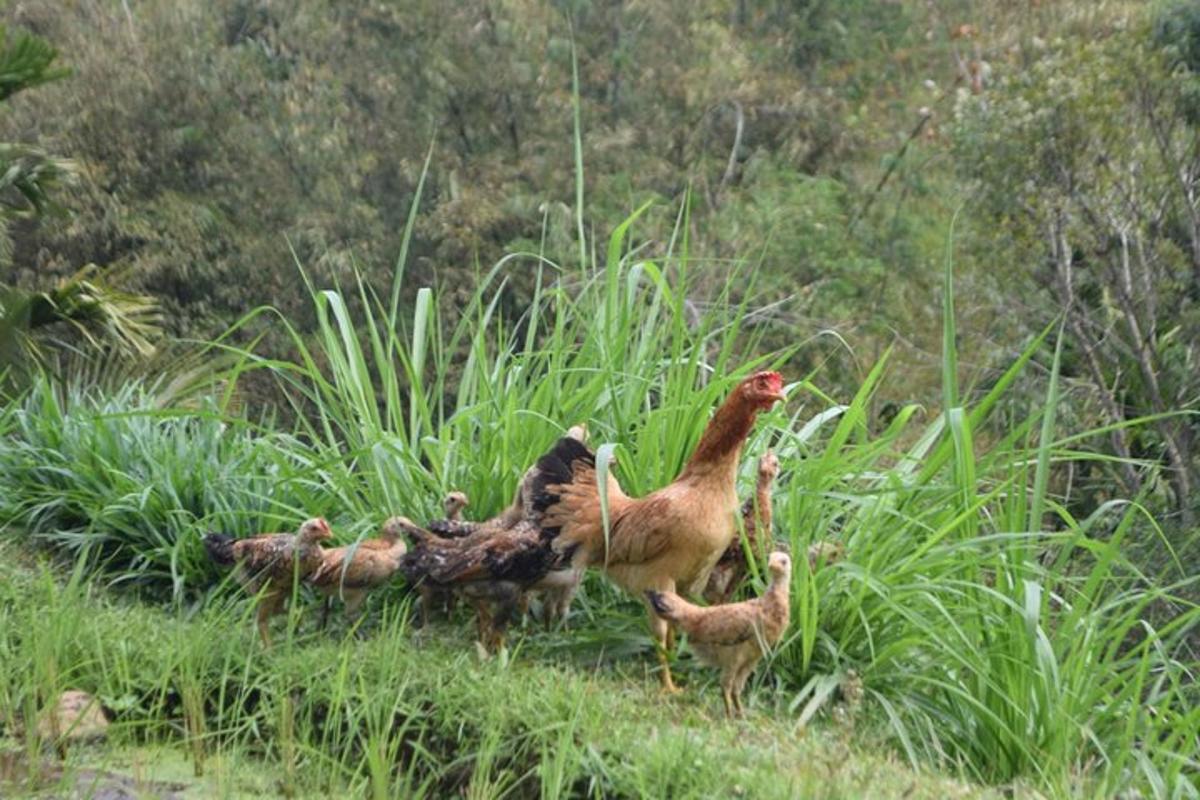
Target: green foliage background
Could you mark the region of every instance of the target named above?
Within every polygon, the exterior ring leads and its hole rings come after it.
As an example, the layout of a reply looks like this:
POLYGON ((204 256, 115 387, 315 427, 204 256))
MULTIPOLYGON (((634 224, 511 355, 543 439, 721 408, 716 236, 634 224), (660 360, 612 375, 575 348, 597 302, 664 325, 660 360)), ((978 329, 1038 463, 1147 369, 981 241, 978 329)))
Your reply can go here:
MULTIPOLYGON (((0 142, 71 159, 43 198, 6 184, 0 299, 78 308, 144 322, 136 353, 50 315, 54 347, 4 356, 50 371, 0 410, 3 523, 176 610, 221 596, 196 538, 209 525, 243 533, 325 512, 346 541, 368 534, 384 509, 427 513, 446 488, 467 488, 480 512, 501 506, 524 467, 561 427, 587 418, 596 438, 622 446, 621 479, 635 494, 671 479, 716 399, 756 363, 782 365, 806 402, 764 422, 750 448, 778 447, 785 462, 777 519, 793 552, 822 537, 847 544, 846 562, 793 580, 794 633, 763 671, 771 710, 807 721, 827 707, 851 670, 863 677, 876 732, 896 752, 985 783, 1054 793, 1138 791, 1158 797, 1195 797, 1196 689, 1197 304, 1200 300, 1200 10, 1195 2, 822 0, 395 2, 148 1, 7 6, 2 19, 39 60, 71 75, 10 96, 42 78, 0 70, 0 142)), ((540 655, 578 646, 635 656, 644 645, 626 600, 598 579, 584 590, 585 634, 537 642, 540 655)), ((58 678, 1 686, 8 725, 58 678)), ((361 786, 363 761, 338 741, 337 778, 361 786)), ((259 722, 253 709, 211 738, 274 746, 238 732, 259 722)), ((190 691, 225 692, 225 677, 214 672, 190 691)), ((23 636, 0 645, 36 664, 23 636)), ((77 667, 103 686, 113 675, 77 667)))

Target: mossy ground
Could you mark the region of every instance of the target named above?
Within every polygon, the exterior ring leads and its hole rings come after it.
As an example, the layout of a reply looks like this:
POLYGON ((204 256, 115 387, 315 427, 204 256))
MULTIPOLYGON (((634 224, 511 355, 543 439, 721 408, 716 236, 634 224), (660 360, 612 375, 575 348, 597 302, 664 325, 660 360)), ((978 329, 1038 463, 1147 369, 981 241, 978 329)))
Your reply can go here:
POLYGON ((269 652, 257 645, 242 602, 172 613, 124 600, 83 581, 52 572, 4 545, 2 647, 10 664, 2 695, 8 796, 180 797, 321 796, 325 795, 519 797, 533 796, 696 797, 984 797, 989 793, 949 778, 912 771, 876 739, 869 724, 853 730, 826 720, 803 729, 760 691, 746 720, 726 721, 705 672, 683 669, 690 684, 682 694, 667 698, 658 693, 643 654, 600 659, 588 668, 580 658, 551 654, 570 634, 535 634, 503 656, 481 661, 461 620, 414 632, 407 624, 409 609, 384 606, 366 638, 317 632, 307 616, 269 652), (106 743, 71 747, 60 763, 46 743, 31 743, 21 712, 32 698, 48 692, 50 673, 57 684, 91 691, 109 707, 113 723, 106 743), (190 714, 186 698, 190 687, 201 696, 202 715, 190 714), (29 779, 32 752, 41 753, 38 780, 29 779), (195 753, 203 752, 201 777, 194 772, 195 753))

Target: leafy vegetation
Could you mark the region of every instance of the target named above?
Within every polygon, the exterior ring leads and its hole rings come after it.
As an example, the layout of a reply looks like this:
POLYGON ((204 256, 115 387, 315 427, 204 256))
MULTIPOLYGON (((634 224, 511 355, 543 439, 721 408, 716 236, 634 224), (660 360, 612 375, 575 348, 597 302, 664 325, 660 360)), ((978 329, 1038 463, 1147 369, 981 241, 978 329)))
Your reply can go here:
POLYGON ((1032 68, 1001 75, 999 91, 960 103, 958 143, 967 177, 978 182, 981 204, 998 224, 992 241, 1003 241, 1006 265, 1037 291, 1033 307, 1062 307, 1070 336, 1064 364, 1075 384, 1088 390, 1082 397, 1104 423, 1119 423, 1131 413, 1159 415, 1157 419, 1133 432, 1117 424, 1110 433, 1112 451, 1127 461, 1115 476, 1124 494, 1139 494, 1145 479, 1128 461, 1131 455, 1159 460, 1169 468, 1153 477, 1189 528, 1192 524, 1194 464, 1191 418, 1174 412, 1195 405, 1196 286, 1200 284, 1200 220, 1194 198, 1200 167, 1191 95, 1196 79, 1184 64, 1174 69, 1170 53, 1146 35, 1135 43, 1116 36, 1081 47, 1065 43, 1047 48, 1032 68))
MULTIPOLYGON (((92 286, 120 274, 162 302, 171 331, 204 339, 137 360, 90 357, 6 394, 0 416, 0 513, 9 552, 43 545, 75 566, 65 588, 26 569, 11 572, 0 650, 18 668, 0 688, 0 721, 37 764, 36 708, 68 684, 95 691, 123 722, 121 745, 184 743, 197 764, 220 752, 278 771, 284 791, 493 796, 829 795, 900 794, 907 775, 863 754, 873 748, 1002 792, 1180 798, 1200 795, 1200 616, 1195 513, 1197 170, 1195 4, 990 4, 702 2, 682 8, 622 4, 424 3, 349 9, 307 0, 285 18, 271 4, 233 0, 183 7, 154 0, 131 7, 16 8, 6 13, 61 47, 81 76, 16 96, 2 130, 66 144, 81 166, 75 184, 58 188, 72 223, 21 218, 0 264, 22 324, 75 307, 103 351, 149 341, 150 307, 137 298, 107 318, 92 286), (322 513, 345 543, 370 534, 391 513, 428 518, 447 489, 465 489, 480 517, 505 506, 522 471, 565 427, 586 420, 592 440, 616 448, 622 485, 639 495, 676 475, 718 399, 753 368, 784 369, 790 402, 759 420, 746 455, 774 446, 783 466, 775 499, 778 544, 798 554, 817 540, 844 544, 845 560, 792 576, 793 629, 756 675, 749 725, 711 724, 707 673, 678 654, 690 699, 663 705, 640 688, 650 663, 635 601, 590 575, 568 632, 524 632, 506 658, 477 665, 462 623, 417 638, 408 628, 407 588, 397 585, 374 597, 366 642, 328 641, 293 607, 284 648, 263 653, 250 644, 247 607, 204 559, 200 534, 284 529, 322 513), (168 630, 167 644, 135 659, 129 647, 151 628, 168 630), (92 578, 131 589, 154 610, 99 594, 92 578), (95 31, 127 44, 134 58, 118 63, 95 31), (42 288, 52 275, 74 275, 57 294, 42 288)), ((25 37, 14 48, 48 71, 54 48, 25 37)), ((914 784, 932 797, 975 790, 923 778, 914 784)))
MULTIPOLYGON (((999 784, 1021 779, 1063 794, 1089 787, 1190 786, 1199 727, 1187 643, 1200 614, 1180 593, 1195 581, 1180 568, 1169 584, 1147 579, 1121 553, 1126 537, 1154 533, 1139 505, 1116 501, 1079 520, 1047 488, 1053 463, 1090 458, 1078 445, 1094 434, 1056 434, 1060 353, 1054 356, 1047 399, 986 447, 976 439, 1051 330, 1034 339, 1001 380, 967 405, 961 400, 955 369, 953 297, 946 267, 945 413, 925 418, 918 406, 901 407, 886 426, 873 422, 867 411, 887 371, 884 359, 855 394, 839 404, 809 378, 792 383, 793 408, 769 415, 747 447, 754 454, 772 441, 785 467, 776 503, 783 544, 797 553, 819 538, 844 542, 847 559, 814 575, 802 566, 793 582, 795 628, 775 655, 762 684, 804 720, 821 712, 851 669, 860 676, 895 745, 915 763, 955 765, 975 780, 999 784), (1170 620, 1155 628, 1146 612, 1155 603, 1173 608, 1170 620)), ((707 409, 753 364, 737 354, 755 338, 741 330, 737 312, 714 311, 690 327, 680 296, 660 274, 687 275, 688 261, 668 254, 652 260, 626 250, 624 225, 610 239, 606 268, 572 282, 538 280, 537 300, 514 331, 495 313, 504 264, 483 280, 458 325, 442 325, 433 294, 425 292, 409 322, 362 286, 367 323, 355 324, 339 292, 314 291, 319 334, 297 363, 269 362, 304 415, 295 436, 266 430, 222 409, 157 411, 145 390, 114 398, 62 397, 45 382, 11 413, 0 474, 13 488, 5 512, 28 523, 31 532, 94 556, 114 578, 172 590, 179 599, 213 583, 198 546, 202 531, 218 524, 239 532, 290 524, 309 513, 326 513, 347 540, 368 533, 388 513, 427 515, 446 488, 465 488, 483 513, 503 507, 524 467, 567 425, 585 419, 594 437, 621 446, 620 479, 641 493, 672 478, 701 432, 707 409), (449 392, 450 352, 470 354, 449 392)), ((632 605, 594 578, 576 624, 597 647, 639 658, 627 631, 632 605)))
MULTIPOLYGON (((0 379, 14 377, 9 372, 28 371, 31 360, 42 355, 38 344, 47 338, 46 332, 69 325, 81 340, 98 348, 111 347, 144 356, 153 352, 152 340, 157 336, 159 317, 153 299, 117 289, 111 282, 112 274, 101 274, 95 264, 89 264, 45 289, 27 290, 0 282, 0 379)), ((10 265, 15 248, 9 230, 19 220, 34 219, 55 209, 52 198, 53 190, 75 175, 75 164, 30 146, 0 142, 0 264, 10 265)), ((59 53, 43 39, 22 31, 13 36, 0 24, 0 101, 8 100, 14 94, 64 77, 67 71, 53 66, 59 53)))

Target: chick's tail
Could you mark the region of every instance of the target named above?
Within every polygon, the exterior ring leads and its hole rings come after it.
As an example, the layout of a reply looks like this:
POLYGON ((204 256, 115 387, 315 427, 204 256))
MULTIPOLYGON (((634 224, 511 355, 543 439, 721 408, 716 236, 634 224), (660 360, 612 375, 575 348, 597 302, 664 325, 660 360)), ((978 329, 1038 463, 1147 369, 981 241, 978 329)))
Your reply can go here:
POLYGON ((406 535, 416 547, 444 545, 447 540, 440 536, 404 517, 395 517, 394 521, 399 530, 406 535))
POLYGON ((654 612, 664 619, 674 623, 686 632, 696 622, 703 616, 705 609, 694 605, 673 592, 661 592, 649 590, 645 593, 648 601, 654 612))

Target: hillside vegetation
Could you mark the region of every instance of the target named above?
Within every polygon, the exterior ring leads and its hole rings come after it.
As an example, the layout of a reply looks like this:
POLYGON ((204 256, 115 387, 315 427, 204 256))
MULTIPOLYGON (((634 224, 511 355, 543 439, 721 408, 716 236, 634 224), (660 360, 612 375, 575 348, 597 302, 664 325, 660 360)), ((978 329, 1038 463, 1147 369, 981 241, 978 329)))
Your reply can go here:
MULTIPOLYGON (((400 304, 411 309, 418 286, 437 286, 446 312, 470 296, 482 270, 509 252, 535 251, 570 270, 581 266, 580 234, 593 241, 649 200, 635 244, 648 254, 665 249, 684 206, 694 273, 688 301, 702 307, 717 298, 732 263, 757 264, 756 281, 734 285, 733 300, 746 300, 768 347, 805 342, 792 361, 803 369, 820 363, 839 388, 852 389, 889 344, 901 366, 886 401, 939 402, 939 283, 950 220, 955 217, 962 369, 973 384, 991 382, 1051 317, 1067 311, 1064 387, 1081 428, 1194 405, 1197 276, 1200 272, 1195 115, 1197 13, 1192 2, 834 2, 568 3, 406 3, 351 7, 308 0, 289 8, 248 0, 195 4, 150 0, 123 4, 12 5, 7 22, 45 37, 71 75, 14 97, 0 125, 0 139, 26 142, 75 161, 75 176, 50 196, 69 216, 16 220, 0 257, 2 282, 33 289, 93 262, 125 285, 156 297, 169 332, 210 339, 254 307, 269 303, 306 333, 317 324, 294 266, 302 263, 318 286, 348 285, 361 273, 376 290, 389 285, 407 215, 430 156, 400 304)), ((1164 465, 1148 477, 1129 464, 1114 475, 1124 494, 1146 489, 1190 531, 1195 435, 1190 417, 1112 433, 1106 451, 1164 465)), ((534 291, 534 272, 517 266, 497 312, 515 322, 534 291)), ((291 343, 275 326, 258 326, 266 353, 287 354, 291 343)), ((1074 479, 1094 503, 1107 493, 1085 474, 1074 479)))
MULTIPOLYGON (((344 790, 386 796, 712 796, 988 795, 1196 797, 1200 794, 1200 540, 1196 525, 1200 200, 1200 9, 1197 3, 897 1, 376 3, 147 0, 6 7, 0 66, 0 410, 0 530, 11 573, 0 652, 13 664, 0 689, 1 748, 41 764, 37 711, 66 687, 93 692, 120 724, 101 761, 131 747, 183 748, 197 764, 216 755, 273 777, 283 794, 344 790), (785 373, 788 401, 761 418, 747 444, 739 488, 748 495, 754 458, 772 446, 782 463, 775 495, 775 545, 798 555, 821 540, 844 546, 845 559, 814 571, 798 557, 791 587, 792 628, 755 674, 749 722, 715 723, 711 679, 685 646, 675 657, 686 699, 657 702, 642 686, 653 663, 638 602, 591 574, 565 631, 521 631, 507 655, 479 664, 464 616, 416 635, 401 580, 372 596, 362 640, 314 631, 311 597, 295 597, 283 646, 263 653, 250 639, 249 602, 204 556, 202 533, 286 530, 319 513, 345 544, 369 535, 392 513, 428 520, 448 489, 466 490, 478 519, 506 506, 522 473, 566 427, 585 421, 632 495, 666 484, 680 471, 714 407, 743 376, 766 367, 785 373), (31 566, 44 550, 58 566, 44 575, 31 566)), ((762 591, 761 564, 740 594, 762 591)))

